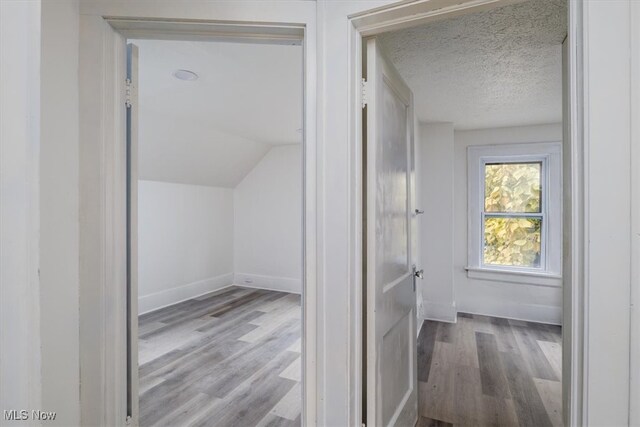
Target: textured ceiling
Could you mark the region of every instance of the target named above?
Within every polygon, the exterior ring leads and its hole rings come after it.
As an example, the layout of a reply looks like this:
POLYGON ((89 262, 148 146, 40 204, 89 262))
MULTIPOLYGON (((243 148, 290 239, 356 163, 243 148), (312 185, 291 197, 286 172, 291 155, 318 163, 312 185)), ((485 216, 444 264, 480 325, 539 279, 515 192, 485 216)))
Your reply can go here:
POLYGON ((560 122, 562 103, 562 57, 561 46, 566 34, 566 0, 530 0, 517 4, 390 33, 380 36, 383 49, 414 92, 415 113, 421 122, 453 122, 455 129, 473 129, 560 122))
POLYGON ((302 46, 236 43, 147 40, 137 40, 133 42, 139 47, 139 174, 142 179, 227 187, 235 187, 273 145, 300 143, 302 122, 302 46), (171 75, 179 68, 196 72, 200 77, 195 81, 181 81, 171 75))

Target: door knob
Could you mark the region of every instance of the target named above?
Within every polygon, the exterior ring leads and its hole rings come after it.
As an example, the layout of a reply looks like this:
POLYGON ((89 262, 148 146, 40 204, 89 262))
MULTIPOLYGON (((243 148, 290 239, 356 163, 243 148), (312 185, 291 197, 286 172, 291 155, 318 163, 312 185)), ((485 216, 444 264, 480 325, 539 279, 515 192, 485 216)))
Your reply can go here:
POLYGON ((416 215, 423 214, 424 214, 424 210, 416 209, 415 208, 415 213, 416 215))
POLYGON ((423 279, 424 277, 424 270, 422 269, 418 270, 416 270, 414 271, 414 275, 416 278, 423 279))

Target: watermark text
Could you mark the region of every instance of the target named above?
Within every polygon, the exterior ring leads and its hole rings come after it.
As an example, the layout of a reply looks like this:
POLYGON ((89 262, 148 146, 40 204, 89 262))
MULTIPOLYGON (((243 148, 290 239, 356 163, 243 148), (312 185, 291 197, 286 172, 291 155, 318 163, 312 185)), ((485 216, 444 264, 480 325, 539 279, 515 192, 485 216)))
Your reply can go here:
POLYGON ((9 421, 25 421, 29 420, 44 421, 50 421, 55 420, 56 416, 56 411, 29 410, 20 410, 14 409, 12 410, 3 410, 4 420, 9 421))

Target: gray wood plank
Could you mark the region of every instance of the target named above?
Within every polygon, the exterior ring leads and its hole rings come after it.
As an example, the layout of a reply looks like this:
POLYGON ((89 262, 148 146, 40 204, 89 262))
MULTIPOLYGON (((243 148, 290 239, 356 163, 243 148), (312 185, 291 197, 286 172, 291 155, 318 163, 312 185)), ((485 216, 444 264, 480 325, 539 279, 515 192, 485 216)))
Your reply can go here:
MULTIPOLYGON (((294 343, 300 334, 300 321, 294 320, 282 328, 277 336, 270 336, 265 339, 252 343, 242 352, 233 358, 229 358, 216 365, 213 369, 207 371, 207 378, 197 382, 202 391, 216 397, 223 398, 247 379, 260 369, 261 365, 286 351, 287 347, 294 343)), ((296 359, 298 355, 288 351, 289 364, 296 359)), ((289 366, 285 365, 282 370, 289 366)))
POLYGON ((486 395, 498 398, 510 398, 509 388, 507 382, 502 366, 499 353, 494 335, 480 332, 476 332, 476 337, 478 356, 479 360, 482 391, 486 395))
MULTIPOLYGON (((190 342, 186 345, 173 350, 139 367, 139 375, 142 377, 155 373, 162 374, 161 370, 166 372, 174 364, 179 363, 185 358, 192 357, 201 351, 206 351, 212 346, 220 345, 229 341, 234 341, 248 332, 256 328, 256 326, 240 321, 236 325, 218 325, 210 328, 209 333, 204 334, 197 339, 190 342), (226 328, 221 327, 226 326, 226 328)), ((262 314, 253 311, 253 315, 246 316, 245 319, 254 318, 262 314)))
POLYGON ((543 427, 552 425, 550 418, 533 380, 530 376, 524 360, 521 355, 504 351, 501 355, 510 390, 513 400, 517 416, 520 424, 526 426, 530 426, 543 427))
POLYGON ((299 352, 288 351, 301 339, 300 299, 286 293, 233 287, 217 293, 186 301, 140 317, 145 342, 160 352, 152 360, 139 366, 140 386, 140 426, 214 425, 219 426, 255 426, 265 419, 265 425, 294 427, 301 424, 300 419, 283 419, 280 415, 292 418, 300 411, 301 406, 292 393, 293 387, 299 387, 299 381, 278 376, 300 358, 299 352), (260 327, 264 330, 255 338, 255 342, 247 342, 239 339, 260 327), (257 320, 265 316, 277 317, 278 327, 266 320, 267 324, 257 320), (180 337, 183 343, 171 346, 168 340, 174 336, 180 337), (268 414, 279 404, 281 413, 268 414), (153 346, 158 339, 163 343, 159 346, 153 346), (286 409, 282 402, 286 396, 286 409))
POLYGON ((444 325, 439 322, 425 322, 418 339, 418 376, 422 379, 419 383, 419 411, 422 416, 452 423, 457 426, 507 426, 524 425, 529 426, 548 425, 549 419, 555 426, 561 418, 562 401, 559 394, 548 391, 561 389, 561 382, 534 377, 541 374, 548 376, 546 361, 560 380, 561 374, 558 361, 561 356, 561 327, 484 316, 459 313, 457 323, 444 325), (434 346, 452 346, 449 356, 439 356, 435 369, 433 360, 434 346), (447 372, 453 372, 453 397, 450 390, 447 372))
POLYGON ((301 417, 296 418, 296 420, 290 420, 271 414, 269 414, 256 426, 261 427, 297 427, 301 426, 301 417))
POLYGON ((418 381, 428 382, 428 381, 431 364, 438 326, 438 322, 427 320, 425 320, 419 334, 417 344, 417 362, 419 367, 418 372, 418 381))
POLYGON ((204 300, 198 300, 192 299, 180 302, 164 308, 140 315, 139 318, 139 323, 142 324, 153 321, 162 321, 166 318, 172 316, 176 313, 181 313, 193 306, 197 305, 201 302, 205 304, 214 304, 218 301, 227 298, 246 292, 243 288, 232 287, 234 288, 229 288, 224 292, 210 296, 210 297, 204 300))
MULTIPOLYGON (((297 355, 290 352, 284 352, 268 362, 259 372, 249 378, 238 387, 224 401, 227 405, 219 405, 215 408, 215 427, 238 426, 256 426, 281 399, 295 386, 296 382, 277 377, 277 373, 286 367, 297 355)), ((192 426, 210 426, 211 424, 195 422, 192 426)))
POLYGON ((416 425, 416 427, 453 427, 453 425, 454 424, 443 421, 433 419, 421 416, 420 416, 416 425))
POLYGON ((560 380, 546 356, 538 344, 539 331, 527 328, 517 327, 514 333, 527 366, 533 377, 547 380, 558 381, 560 380))
POLYGON ((497 318, 491 318, 491 320, 496 338, 499 351, 509 351, 519 353, 520 351, 519 347, 517 343, 512 329, 507 319, 497 318))
POLYGON ((440 322, 438 326, 436 337, 436 341, 444 342, 449 343, 454 343, 455 335, 455 323, 450 323, 440 322))

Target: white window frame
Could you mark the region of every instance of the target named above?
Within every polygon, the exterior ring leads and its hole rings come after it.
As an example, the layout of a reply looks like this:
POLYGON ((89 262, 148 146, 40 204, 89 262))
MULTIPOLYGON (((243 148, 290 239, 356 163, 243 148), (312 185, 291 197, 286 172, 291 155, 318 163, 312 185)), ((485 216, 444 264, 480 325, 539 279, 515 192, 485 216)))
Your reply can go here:
POLYGON ((467 157, 468 161, 468 259, 467 274, 471 278, 546 286, 561 287, 562 268, 562 144, 558 142, 547 142, 543 143, 528 143, 474 146, 468 147, 467 157), (540 267, 527 267, 488 265, 483 263, 484 234, 484 224, 485 164, 490 163, 524 163, 527 162, 541 162, 542 209, 540 213, 515 214, 512 216, 538 216, 542 217, 541 238, 541 254, 540 267))

